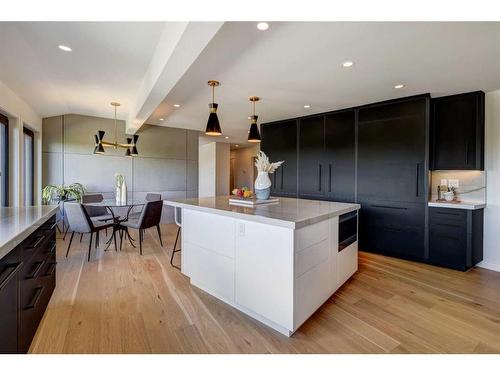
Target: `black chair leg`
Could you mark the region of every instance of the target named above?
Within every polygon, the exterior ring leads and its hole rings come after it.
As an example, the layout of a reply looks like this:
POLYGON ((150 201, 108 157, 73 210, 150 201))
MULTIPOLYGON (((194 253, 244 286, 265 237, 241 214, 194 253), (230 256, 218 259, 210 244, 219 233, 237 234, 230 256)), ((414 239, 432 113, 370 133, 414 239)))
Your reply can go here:
POLYGON ((115 249, 116 252, 117 250, 117 243, 116 236, 116 232, 114 229, 112 235, 113 237, 115 249))
POLYGON ((81 233, 80 236, 80 244, 82 241, 83 237, 83 233, 81 233))
POLYGON ((106 237, 108 235, 108 231, 106 227, 105 229, 105 233, 106 237))
POLYGON ((124 234, 124 230, 120 230, 120 252, 122 249, 123 240, 124 234))
POLYGON ((90 262, 90 258, 92 245, 93 234, 91 231, 90 236, 88 251, 88 262, 90 262))
POLYGON ((160 242, 160 243, 163 248, 163 245, 161 235, 160 225, 158 223, 156 226, 160 242))
POLYGON ((170 262, 170 263, 172 267, 179 268, 173 264, 173 262, 174 254, 179 251, 181 251, 181 249, 177 249, 176 251, 176 248, 180 233, 181 229, 181 227, 179 227, 176 235, 176 239, 172 251, 170 262))
POLYGON ((140 249, 140 253, 141 257, 143 255, 143 251, 142 247, 143 237, 144 233, 143 230, 139 229, 139 239, 140 249))
POLYGON ((67 259, 70 249, 70 245, 71 247, 72 242, 75 232, 72 232, 68 246, 66 256, 67 259))
POLYGON ((99 244, 99 231, 96 232, 95 244, 95 248, 98 248, 99 244))

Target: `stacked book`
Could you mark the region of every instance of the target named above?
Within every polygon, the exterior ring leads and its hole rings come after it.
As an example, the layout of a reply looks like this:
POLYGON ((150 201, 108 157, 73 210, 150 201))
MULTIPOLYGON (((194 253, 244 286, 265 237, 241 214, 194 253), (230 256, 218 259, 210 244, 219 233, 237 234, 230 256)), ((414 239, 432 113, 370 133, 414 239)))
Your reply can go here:
POLYGON ((237 205, 251 207, 259 205, 277 203, 279 203, 279 198, 270 197, 269 199, 258 199, 255 197, 246 198, 235 196, 231 196, 229 199, 229 204, 232 205, 237 205))

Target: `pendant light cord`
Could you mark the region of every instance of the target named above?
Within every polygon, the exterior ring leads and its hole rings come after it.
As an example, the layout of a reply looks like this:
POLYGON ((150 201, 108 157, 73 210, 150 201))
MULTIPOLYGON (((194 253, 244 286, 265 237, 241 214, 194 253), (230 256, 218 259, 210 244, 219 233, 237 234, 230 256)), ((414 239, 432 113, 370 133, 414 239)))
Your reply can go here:
POLYGON ((117 107, 115 104, 114 109, 114 115, 115 131, 115 150, 117 147, 117 124, 116 115, 117 111, 116 107, 117 107))

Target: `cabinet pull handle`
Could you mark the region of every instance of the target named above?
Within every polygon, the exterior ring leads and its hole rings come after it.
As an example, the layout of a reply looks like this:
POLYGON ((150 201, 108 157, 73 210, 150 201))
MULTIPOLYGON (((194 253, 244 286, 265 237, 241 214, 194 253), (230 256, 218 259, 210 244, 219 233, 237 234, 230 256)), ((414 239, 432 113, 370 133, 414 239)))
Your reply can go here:
POLYGON ((419 163, 416 163, 416 197, 419 197, 419 163))
POLYGON ((45 276, 52 276, 54 273, 56 269, 56 266, 57 262, 52 262, 54 263, 50 263, 50 267, 44 275, 45 276))
POLYGON ((45 253, 53 253, 55 251, 56 247, 56 243, 54 243, 49 250, 46 250, 45 253))
POLYGON ((460 216, 460 214, 449 212, 440 211, 436 211, 436 213, 441 215, 456 216, 460 216))
POLYGON ((465 150, 465 164, 468 165, 469 163, 468 157, 469 149, 469 141, 466 141, 465 150))
POLYGON ((284 172, 284 165, 281 165, 281 172, 280 170, 281 176, 281 189, 283 189, 283 180, 284 176, 283 178, 284 172))
POLYGON ((19 262, 19 263, 12 264, 7 266, 5 270, 0 275, 0 292, 5 287, 16 274, 19 269, 23 266, 23 262, 19 262))
POLYGON ((329 190, 327 191, 331 192, 332 184, 331 177, 332 179, 332 165, 330 162, 329 167, 329 190))
POLYGON ((391 209, 400 210, 406 210, 409 208, 405 207, 398 207, 392 206, 376 205, 372 205, 372 207, 379 208, 391 209))
POLYGON ((39 300, 41 295, 44 288, 43 286, 35 289, 35 291, 31 299, 28 304, 27 306, 26 304, 25 310, 27 310, 35 308, 39 300))
POLYGON ((322 192, 321 191, 322 189, 321 185, 322 179, 322 166, 323 165, 319 164, 319 178, 318 191, 322 192))
POLYGON ((30 274, 25 277, 25 279, 34 279, 38 274, 45 263, 45 259, 44 261, 37 262, 37 263, 33 270, 30 274))
POLYGON ((45 236, 40 236, 34 244, 30 246, 26 247, 26 249, 30 249, 28 250, 34 249, 42 242, 45 238, 45 236))

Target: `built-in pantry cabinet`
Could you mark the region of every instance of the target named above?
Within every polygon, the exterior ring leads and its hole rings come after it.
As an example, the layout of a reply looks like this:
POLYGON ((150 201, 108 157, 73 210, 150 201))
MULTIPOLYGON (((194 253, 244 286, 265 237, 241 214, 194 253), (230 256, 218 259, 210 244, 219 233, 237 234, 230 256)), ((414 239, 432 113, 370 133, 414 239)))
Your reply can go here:
MULTIPOLYGON (((271 160, 284 160, 285 171, 296 180, 280 190, 281 184, 273 184, 273 196, 297 196, 301 198, 360 203, 359 222, 359 240, 361 249, 388 255, 432 263, 454 268, 467 269, 482 259, 482 251, 476 251, 470 261, 457 260, 452 252, 444 256, 439 254, 436 245, 443 241, 443 235, 439 235, 434 225, 429 232, 429 169, 484 169, 484 92, 475 92, 433 99, 427 94, 397 99, 344 110, 318 114, 272 123, 262 124, 262 140, 261 149, 269 155, 271 160), (429 249, 429 235, 432 245, 429 249)), ((481 232, 472 238, 482 238, 482 225, 467 226, 481 232)), ((273 179, 281 180, 279 173, 273 179)))

